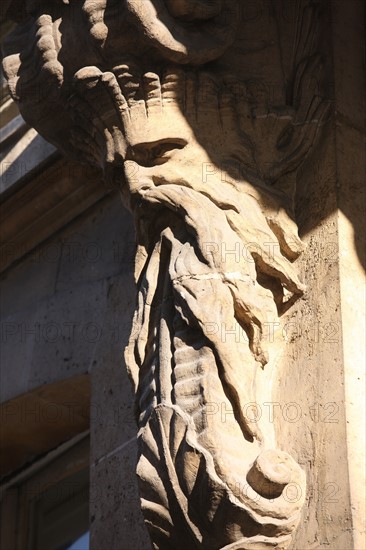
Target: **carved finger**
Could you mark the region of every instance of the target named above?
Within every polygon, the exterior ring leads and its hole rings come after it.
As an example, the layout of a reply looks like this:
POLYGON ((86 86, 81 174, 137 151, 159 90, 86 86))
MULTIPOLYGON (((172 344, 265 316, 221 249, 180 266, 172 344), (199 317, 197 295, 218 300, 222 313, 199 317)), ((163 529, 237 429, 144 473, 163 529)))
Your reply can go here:
POLYGON ((218 112, 218 105, 219 87, 217 82, 211 74, 207 72, 199 72, 198 95, 198 114, 205 114, 208 112, 218 112))
POLYGON ((313 106, 311 113, 312 119, 300 125, 295 126, 295 130, 291 144, 290 142, 291 151, 284 160, 287 170, 287 171, 296 168, 310 150, 315 140, 321 126, 326 121, 326 117, 329 110, 329 103, 325 102, 316 102, 316 106, 313 106))
POLYGON ((221 89, 219 96, 219 107, 220 123, 223 130, 226 135, 230 135, 234 136, 238 134, 238 121, 236 113, 235 104, 235 100, 234 95, 229 88, 226 86, 221 89))
POLYGON ((188 71, 185 75, 185 87, 184 85, 185 91, 184 95, 185 97, 185 104, 184 109, 186 116, 195 122, 197 115, 197 78, 196 74, 192 71, 188 71))
POLYGON ((114 110, 112 101, 107 89, 108 85, 105 85, 102 81, 103 73, 96 67, 85 67, 77 72, 74 76, 74 85, 77 92, 77 96, 72 98, 73 102, 78 102, 78 108, 86 119, 92 121, 92 126, 96 128, 102 136, 107 125, 105 113, 114 110), (99 116, 95 117, 96 111, 99 116))
POLYGON ((117 78, 118 83, 121 89, 122 93, 130 107, 137 101, 141 98, 139 96, 141 92, 140 87, 140 80, 138 71, 129 65, 125 64, 122 64, 114 68, 113 71, 117 78))
POLYGON ((165 73, 162 82, 162 89, 163 107, 165 103, 175 103, 183 107, 184 103, 185 95, 185 72, 178 68, 174 67, 168 69, 165 73))
POLYGON ((81 69, 75 73, 74 78, 74 83, 78 90, 78 91, 82 91, 94 88, 97 84, 103 74, 101 70, 94 66, 89 66, 81 69))
POLYGON ((237 117, 237 125, 242 129, 248 128, 248 124, 252 117, 252 106, 248 99, 248 91, 245 83, 239 81, 232 75, 226 75, 224 79, 225 84, 229 91, 233 96, 234 100, 236 117, 237 117))
POLYGON ((295 67, 300 59, 308 58, 312 53, 318 49, 319 29, 319 24, 321 20, 319 13, 320 4, 316 3, 307 3, 302 11, 301 22, 297 39, 294 44, 294 65, 295 67))
POLYGON ((246 87, 247 99, 250 109, 251 117, 255 118, 264 117, 268 116, 269 110, 269 99, 270 95, 269 90, 265 83, 260 80, 255 80, 246 82, 246 87))
POLYGON ((326 121, 326 118, 330 108, 331 102, 324 100, 318 96, 314 97, 309 107, 306 117, 304 128, 306 128, 306 124, 313 124, 319 127, 321 125, 326 121))
POLYGON ((219 113, 221 130, 226 153, 225 164, 229 172, 240 180, 248 171, 248 167, 253 163, 252 155, 253 145, 248 135, 243 130, 237 112, 237 105, 234 94, 226 85, 221 91, 219 98, 219 113))
POLYGON ((144 98, 145 98, 147 114, 151 114, 153 111, 161 113, 162 107, 162 92, 160 80, 159 76, 154 73, 151 72, 144 74, 142 79, 144 92, 144 98))
POLYGON ((122 93, 120 87, 118 83, 115 75, 111 72, 105 72, 101 78, 101 82, 105 84, 108 92, 109 93, 114 104, 117 108, 121 115, 126 115, 128 112, 128 105, 125 98, 122 93))
POLYGON ((320 55, 316 55, 311 58, 304 60, 299 66, 295 77, 293 94, 294 100, 294 105, 297 111, 297 115, 296 118, 298 122, 309 120, 307 117, 309 107, 313 101, 314 97, 319 97, 321 94, 321 84, 320 80, 323 71, 320 55))

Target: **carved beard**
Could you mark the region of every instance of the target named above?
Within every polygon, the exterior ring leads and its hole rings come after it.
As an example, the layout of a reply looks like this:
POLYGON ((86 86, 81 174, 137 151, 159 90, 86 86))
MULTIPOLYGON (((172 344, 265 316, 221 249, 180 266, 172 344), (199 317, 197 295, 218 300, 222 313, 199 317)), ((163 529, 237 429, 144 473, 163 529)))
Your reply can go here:
POLYGON ((227 251, 245 250, 247 245, 235 218, 243 216, 248 207, 248 198, 244 193, 241 199, 232 185, 225 184, 224 196, 232 209, 222 210, 215 200, 193 189, 172 184, 165 184, 140 191, 140 200, 134 203, 139 246, 137 257, 138 299, 130 343, 126 353, 126 362, 136 387, 139 422, 139 460, 137 470, 144 514, 156 549, 203 548, 209 550, 225 548, 285 548, 298 521, 304 498, 305 481, 303 472, 287 453, 266 450, 264 437, 248 405, 256 402, 253 382, 263 353, 254 328, 260 332, 264 320, 275 321, 277 315, 273 294, 256 281, 254 265, 232 253, 217 253, 217 246, 225 243, 227 251), (286 492, 289 483, 295 488, 297 497, 286 492))
POLYGON ((104 162, 106 176, 120 178, 123 162, 126 179, 121 190, 135 216, 137 237, 136 277, 138 298, 130 342, 126 354, 126 363, 135 388, 139 429, 139 457, 138 468, 143 512, 155 547, 160 549, 285 548, 298 521, 305 494, 305 474, 288 454, 269 449, 265 432, 253 418, 257 399, 255 384, 265 385, 268 374, 261 370, 268 360, 264 340, 265 325, 276 322, 286 288, 295 298, 303 292, 292 263, 302 250, 296 227, 282 207, 281 195, 263 185, 256 187, 245 181, 231 178, 206 181, 198 177, 202 163, 210 159, 195 137, 200 125, 196 116, 202 114, 217 147, 219 133, 225 134, 226 150, 237 137, 231 101, 225 101, 218 107, 216 86, 209 75, 199 75, 198 81, 188 73, 168 73, 162 78, 152 72, 135 79, 127 65, 121 65, 104 74, 95 67, 85 67, 75 75, 77 93, 70 101, 77 123, 74 144, 96 161, 104 162), (205 111, 189 103, 194 97, 195 82, 203 86, 205 111), (168 147, 171 143, 175 152, 155 159, 153 150, 168 147), (265 252, 265 242, 278 245, 271 253, 265 252), (138 168, 138 174, 128 167, 138 168))

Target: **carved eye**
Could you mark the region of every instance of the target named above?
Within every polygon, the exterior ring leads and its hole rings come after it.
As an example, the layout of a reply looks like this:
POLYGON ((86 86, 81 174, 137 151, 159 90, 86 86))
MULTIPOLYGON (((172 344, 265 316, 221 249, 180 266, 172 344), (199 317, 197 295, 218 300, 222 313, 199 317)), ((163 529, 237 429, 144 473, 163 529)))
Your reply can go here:
POLYGON ((151 149, 151 161, 155 163, 158 161, 162 161, 166 162, 172 155, 175 151, 184 147, 186 143, 169 141, 170 142, 161 143, 151 149))
POLYGON ((149 151, 147 148, 139 146, 134 146, 136 147, 129 147, 127 151, 126 158, 126 160, 132 160, 136 162, 138 164, 142 166, 148 166, 149 160, 149 151))
POLYGON ((134 161, 141 166, 148 167, 154 167, 152 166, 163 164, 171 158, 177 150, 183 149, 187 144, 186 140, 179 138, 177 139, 136 145, 128 150, 127 157, 134 161))
POLYGON ((152 151, 152 156, 153 158, 157 158, 161 157, 166 153, 171 150, 171 149, 166 146, 168 145, 160 145, 158 146, 153 148, 152 151))

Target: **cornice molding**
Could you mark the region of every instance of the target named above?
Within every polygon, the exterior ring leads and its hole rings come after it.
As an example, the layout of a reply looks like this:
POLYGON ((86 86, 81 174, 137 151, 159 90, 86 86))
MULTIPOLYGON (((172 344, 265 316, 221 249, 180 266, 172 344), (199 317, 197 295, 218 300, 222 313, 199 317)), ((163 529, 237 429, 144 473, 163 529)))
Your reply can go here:
POLYGON ((58 155, 45 168, 23 182, 21 187, 1 202, 0 207, 0 272, 4 271, 42 242, 49 238, 56 232, 109 193, 108 187, 101 185, 101 173, 96 169, 83 166, 75 162, 66 161, 58 155))

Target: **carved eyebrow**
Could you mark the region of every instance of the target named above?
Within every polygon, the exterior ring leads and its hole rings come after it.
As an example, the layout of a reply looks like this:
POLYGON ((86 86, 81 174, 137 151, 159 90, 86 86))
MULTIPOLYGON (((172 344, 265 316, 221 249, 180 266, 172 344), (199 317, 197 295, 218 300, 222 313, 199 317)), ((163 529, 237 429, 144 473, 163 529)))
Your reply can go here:
POLYGON ((171 151, 183 149, 188 143, 188 141, 182 138, 164 138, 155 141, 139 143, 128 147, 126 156, 126 160, 130 159, 135 161, 143 166, 152 166, 156 164, 156 160, 160 157, 163 158, 163 155, 171 151))
POLYGON ((162 145, 171 145, 172 149, 176 148, 180 149, 186 146, 188 142, 185 138, 175 137, 173 138, 164 138, 149 142, 141 142, 131 147, 134 152, 140 152, 144 150, 151 150, 162 145))

